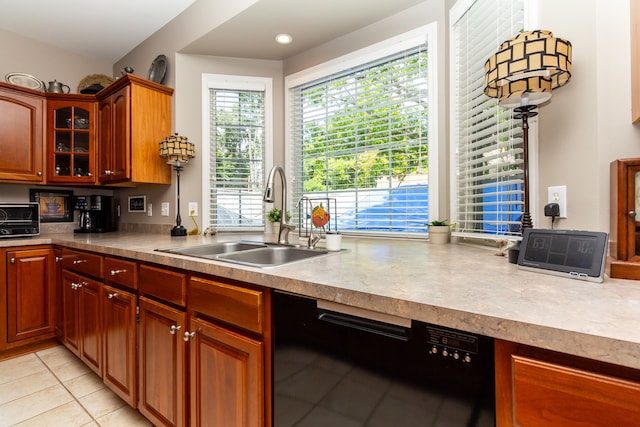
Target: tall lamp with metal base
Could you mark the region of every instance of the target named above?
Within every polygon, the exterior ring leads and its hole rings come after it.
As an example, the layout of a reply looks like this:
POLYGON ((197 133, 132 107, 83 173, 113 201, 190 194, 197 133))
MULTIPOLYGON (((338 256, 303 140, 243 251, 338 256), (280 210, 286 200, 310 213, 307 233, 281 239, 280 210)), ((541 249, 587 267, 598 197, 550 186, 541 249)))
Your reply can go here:
POLYGON ((171 231, 171 236, 187 236, 187 229, 181 224, 180 207, 180 174, 184 167, 195 154, 194 144, 188 141, 187 137, 179 136, 177 132, 173 135, 169 136, 159 143, 160 147, 160 156, 167 159, 167 164, 173 165, 175 171, 177 176, 177 209, 176 224, 171 231))
POLYGON ((523 164, 524 168, 523 187, 523 210, 521 218, 521 233, 527 228, 533 227, 530 210, 529 183, 529 126, 528 119, 538 114, 535 110, 539 104, 546 102, 552 97, 552 89, 560 87, 567 83, 571 76, 571 63, 572 45, 568 40, 555 38, 551 32, 546 30, 535 30, 521 33, 502 43, 497 52, 485 62, 485 85, 484 92, 487 96, 498 99, 501 106, 515 109, 514 119, 522 119, 523 137, 523 164))

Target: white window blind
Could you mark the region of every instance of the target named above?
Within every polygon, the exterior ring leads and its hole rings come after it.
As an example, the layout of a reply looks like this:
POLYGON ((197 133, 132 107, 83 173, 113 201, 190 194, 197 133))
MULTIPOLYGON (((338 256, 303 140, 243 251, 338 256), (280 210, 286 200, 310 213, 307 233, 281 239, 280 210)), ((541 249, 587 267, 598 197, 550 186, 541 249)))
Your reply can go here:
POLYGON ((501 43, 524 29, 524 0, 476 0, 464 11, 452 20, 453 66, 454 79, 452 104, 454 108, 453 142, 455 149, 454 207, 453 208, 457 232, 487 235, 519 235, 520 216, 522 211, 523 153, 522 131, 519 121, 512 119, 513 111, 499 107, 496 99, 487 97, 484 93, 484 63, 495 52, 501 43))
POLYGON ((210 204, 209 209, 210 223, 215 225, 218 230, 262 230, 264 225, 262 194, 264 175, 265 131, 265 91, 221 89, 211 88, 209 92, 210 106, 210 139, 211 143, 209 164, 210 176, 210 204))
MULTIPOLYGON (((304 195, 312 200, 312 207, 322 203, 333 216, 327 228, 344 232, 385 233, 426 233, 425 225, 428 220, 428 102, 428 63, 427 46, 423 41, 421 45, 294 87, 291 91, 292 155, 295 178, 293 192, 294 201, 304 195)), ((304 235, 309 228, 310 206, 305 203, 293 215, 304 235)))

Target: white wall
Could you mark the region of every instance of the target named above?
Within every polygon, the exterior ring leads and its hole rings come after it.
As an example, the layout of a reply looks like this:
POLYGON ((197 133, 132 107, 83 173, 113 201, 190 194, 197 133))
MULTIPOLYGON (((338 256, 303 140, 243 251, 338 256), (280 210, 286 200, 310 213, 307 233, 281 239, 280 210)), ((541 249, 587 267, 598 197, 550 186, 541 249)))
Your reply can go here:
POLYGON ((553 31, 555 36, 571 40, 573 47, 573 71, 571 81, 565 86, 556 90, 550 102, 539 109, 539 190, 538 217, 534 222, 535 226, 550 227, 550 220, 540 215, 547 200, 547 187, 551 185, 567 185, 568 199, 568 218, 556 224, 560 228, 609 231, 609 163, 618 158, 640 156, 640 129, 631 123, 630 83, 629 0, 608 1, 602 0, 539 0, 539 27, 553 31))
POLYGON ((202 165, 210 160, 202 158, 201 142, 206 139, 202 134, 203 130, 202 115, 202 74, 222 74, 271 78, 273 83, 273 123, 274 163, 282 165, 284 160, 283 155, 284 120, 283 115, 284 110, 282 65, 281 61, 273 61, 188 55, 177 55, 177 70, 176 93, 174 101, 176 106, 175 123, 176 130, 190 138, 196 145, 196 158, 192 159, 185 172, 185 181, 190 184, 181 187, 182 207, 187 206, 188 201, 198 201, 201 215, 203 210, 202 201, 202 165))
POLYGON ((30 74, 47 83, 55 79, 70 86, 72 93, 76 93, 79 82, 88 75, 95 74, 101 74, 112 75, 112 64, 86 57, 61 49, 9 32, 0 30, 0 77, 4 83, 6 74, 12 72, 20 72, 30 74))

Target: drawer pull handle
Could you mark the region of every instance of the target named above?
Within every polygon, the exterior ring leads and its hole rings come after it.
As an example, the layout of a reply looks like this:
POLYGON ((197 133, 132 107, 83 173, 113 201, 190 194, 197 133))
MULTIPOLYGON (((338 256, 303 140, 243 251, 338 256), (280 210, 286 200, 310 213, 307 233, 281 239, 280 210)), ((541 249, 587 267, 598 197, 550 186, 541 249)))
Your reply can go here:
POLYGON ((110 299, 117 298, 118 294, 116 293, 110 293, 107 295, 108 299, 110 299))
POLYGON ((181 329, 181 326, 171 325, 170 330, 170 334, 174 335, 175 333, 181 329))
POLYGON ((74 260, 73 263, 74 265, 88 262, 88 260, 84 259, 80 259, 78 260, 74 260))
POLYGON ((55 259, 56 262, 60 262, 64 259, 62 257, 58 256, 56 256, 55 259))
POLYGON ((110 273, 111 276, 114 276, 121 273, 125 273, 128 271, 125 269, 121 269, 119 270, 111 270, 110 273))
POLYGON ((78 283, 72 282, 71 284, 71 288, 75 290, 76 290, 82 287, 83 285, 83 283, 78 283))
POLYGON ((187 342, 193 337, 195 336, 196 332, 191 332, 190 334, 187 330, 184 334, 184 341, 187 342))

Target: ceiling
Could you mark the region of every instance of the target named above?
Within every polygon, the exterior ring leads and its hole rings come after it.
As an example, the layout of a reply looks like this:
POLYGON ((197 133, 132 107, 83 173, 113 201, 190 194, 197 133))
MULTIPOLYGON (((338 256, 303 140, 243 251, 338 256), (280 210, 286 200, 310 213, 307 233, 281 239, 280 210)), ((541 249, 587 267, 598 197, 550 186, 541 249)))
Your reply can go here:
MULTIPOLYGON (((194 54, 280 60, 322 44, 425 1, 421 0, 324 0, 320 3, 314 0, 259 0, 239 14, 187 46, 181 52, 194 54), (274 40, 276 34, 285 32, 293 36, 293 43, 286 46, 276 44, 274 40)), ((113 64, 197 0, 117 0, 101 1, 55 0, 55 7, 40 0, 20 0, 3 3, 0 18, 0 28, 27 37, 86 56, 91 57, 113 64)))
POLYGON ((381 20, 426 0, 321 0, 259 0, 239 14, 222 24, 200 39, 195 41, 180 52, 186 53, 247 58, 281 60, 300 53, 381 20), (275 36, 281 32, 293 36, 293 42, 285 46, 275 43, 275 36))
POLYGON ((21 0, 17 1, 3 1, 0 16, 0 29, 5 30, 83 55, 95 58, 113 64, 164 25, 192 4, 196 0, 110 0, 106 1, 92 0, 87 1, 71 0, 44 1, 40 0, 21 0))

